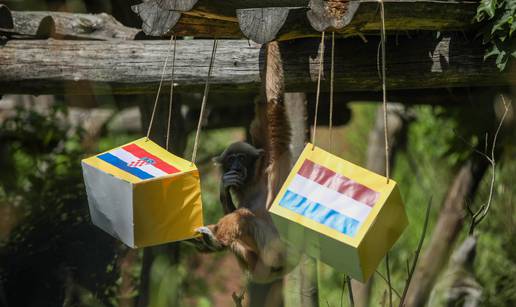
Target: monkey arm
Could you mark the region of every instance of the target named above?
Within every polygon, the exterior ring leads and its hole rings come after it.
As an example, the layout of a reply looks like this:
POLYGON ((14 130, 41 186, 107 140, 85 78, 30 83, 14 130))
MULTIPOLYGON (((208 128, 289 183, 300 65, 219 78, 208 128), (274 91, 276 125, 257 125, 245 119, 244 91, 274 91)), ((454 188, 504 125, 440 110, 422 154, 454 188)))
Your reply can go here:
MULTIPOLYGON (((253 212, 246 208, 239 208, 232 213, 225 216, 214 226, 207 226, 213 230, 213 234, 216 239, 221 245, 229 247, 236 253, 241 254, 242 248, 248 251, 255 253, 263 264, 270 267, 282 267, 284 256, 284 250, 274 227, 270 221, 256 216, 253 212)), ((248 256, 241 255, 243 259, 248 256)))
POLYGON ((237 188, 241 187, 244 183, 242 178, 237 172, 233 171, 229 171, 229 172, 223 175, 221 179, 219 190, 219 194, 223 209, 225 215, 230 213, 236 210, 236 206, 234 204, 230 190, 233 187, 237 188))
POLYGON ((236 209, 235 205, 234 205, 230 191, 230 186, 226 187, 224 183, 224 180, 221 180, 219 191, 220 193, 220 200, 222 204, 224 215, 226 215, 235 211, 236 209))

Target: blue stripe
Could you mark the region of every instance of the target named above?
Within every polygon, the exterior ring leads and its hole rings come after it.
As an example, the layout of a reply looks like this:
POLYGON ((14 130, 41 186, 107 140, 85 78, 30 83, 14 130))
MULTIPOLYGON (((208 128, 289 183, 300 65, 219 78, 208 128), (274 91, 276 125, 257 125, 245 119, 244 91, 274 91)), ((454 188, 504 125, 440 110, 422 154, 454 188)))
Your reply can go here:
POLYGON ((284 207, 321 224, 325 225, 342 233, 352 237, 356 234, 359 225, 359 221, 355 219, 342 214, 332 209, 330 209, 318 203, 313 202, 302 196, 288 190, 287 191, 280 201, 280 206, 284 207))
POLYGON ((155 177, 137 168, 133 167, 129 167, 127 163, 124 161, 113 155, 109 153, 105 153, 96 157, 114 166, 135 176, 141 179, 148 179, 153 178, 155 177))

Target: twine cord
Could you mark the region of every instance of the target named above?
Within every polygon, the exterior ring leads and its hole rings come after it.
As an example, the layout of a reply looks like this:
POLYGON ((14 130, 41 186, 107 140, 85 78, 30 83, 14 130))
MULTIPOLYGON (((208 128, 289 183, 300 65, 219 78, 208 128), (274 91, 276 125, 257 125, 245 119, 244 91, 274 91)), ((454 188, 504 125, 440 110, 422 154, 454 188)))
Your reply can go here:
POLYGON ((316 98, 316 102, 313 127, 312 139, 312 143, 313 145, 312 150, 314 150, 316 145, 316 141, 317 121, 319 104, 320 96, 320 92, 321 78, 323 69, 324 55, 324 46, 325 32, 322 32, 321 39, 320 47, 319 60, 319 67, 317 85, 316 98))
POLYGON ((171 67, 172 65, 171 74, 171 85, 170 94, 169 105, 168 122, 167 126, 166 145, 166 149, 168 152, 169 148, 169 144, 171 127, 172 107, 173 103, 174 81, 175 64, 176 50, 176 41, 175 36, 172 36, 174 43, 172 62, 171 67))
POLYGON ((332 32, 332 43, 331 54, 330 87, 330 93, 329 120, 329 148, 331 152, 333 148, 332 143, 333 130, 332 132, 333 124, 333 115, 334 93, 334 63, 335 41, 335 32, 332 32))
POLYGON ((197 127, 193 148, 192 156, 191 161, 191 165, 195 164, 197 153, 202 123, 204 116, 205 109, 208 96, 209 90, 210 81, 215 57, 218 41, 217 39, 214 39, 210 62, 209 65, 208 75, 205 84, 203 97, 197 127))
POLYGON ((387 100, 386 77, 386 40, 385 21, 385 17, 384 4, 383 0, 379 0, 380 4, 381 24, 381 40, 380 42, 381 46, 382 86, 383 113, 384 127, 385 156, 385 175, 387 179, 387 183, 389 183, 390 177, 389 149, 388 131, 387 114, 387 100))
POLYGON ((173 39, 174 41, 174 36, 171 36, 169 43, 167 55, 165 59, 164 65, 162 70, 161 77, 156 96, 151 117, 148 128, 146 138, 148 141, 150 135, 154 120, 158 102, 159 101, 159 97, 164 79, 164 77, 171 49, 172 43, 173 39))

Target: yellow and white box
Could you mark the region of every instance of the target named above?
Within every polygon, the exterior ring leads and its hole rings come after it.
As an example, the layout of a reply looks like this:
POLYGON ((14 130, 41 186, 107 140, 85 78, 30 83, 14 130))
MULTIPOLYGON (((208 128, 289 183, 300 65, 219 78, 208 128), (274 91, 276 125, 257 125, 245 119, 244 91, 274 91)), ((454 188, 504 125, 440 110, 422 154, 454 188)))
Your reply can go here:
POLYGON ((91 219, 94 224, 132 248, 149 246, 196 237, 195 229, 203 225, 202 208, 199 173, 194 164, 176 156, 146 138, 143 138, 89 158, 82 160, 83 173, 87 194, 91 219))
POLYGON ((269 210, 282 238, 293 246, 359 281, 366 281, 375 271, 379 263, 399 237, 408 224, 407 217, 396 182, 389 180, 388 184, 386 178, 344 160, 308 143, 269 210))

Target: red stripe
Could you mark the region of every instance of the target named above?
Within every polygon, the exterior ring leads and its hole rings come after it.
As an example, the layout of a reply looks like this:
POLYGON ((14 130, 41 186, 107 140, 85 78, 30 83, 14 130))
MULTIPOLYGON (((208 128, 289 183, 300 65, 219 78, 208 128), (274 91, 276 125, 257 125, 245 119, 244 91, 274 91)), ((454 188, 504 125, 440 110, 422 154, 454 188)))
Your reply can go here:
POLYGON ((379 195, 379 193, 364 186, 325 167, 306 159, 298 172, 298 174, 321 185, 339 192, 340 193, 357 201, 365 204, 371 207, 373 207, 377 200, 379 195))
POLYGON ((180 172, 177 168, 167 163, 138 146, 134 144, 131 144, 127 145, 122 147, 122 148, 140 159, 146 157, 152 159, 155 163, 152 165, 160 169, 166 173, 169 174, 180 172))

